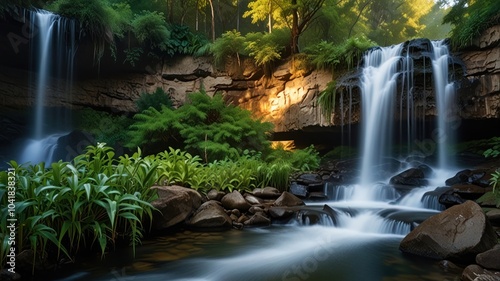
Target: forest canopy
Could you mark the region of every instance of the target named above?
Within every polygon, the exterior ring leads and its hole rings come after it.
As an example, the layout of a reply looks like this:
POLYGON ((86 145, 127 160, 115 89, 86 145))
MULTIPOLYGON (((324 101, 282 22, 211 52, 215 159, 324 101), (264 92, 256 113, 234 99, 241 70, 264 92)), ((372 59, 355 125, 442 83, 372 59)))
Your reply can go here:
POLYGON ((8 4, 47 9, 59 14, 79 20, 82 26, 95 42, 97 60, 103 55, 105 46, 111 46, 111 55, 116 56, 116 41, 127 46, 122 52, 124 62, 133 64, 145 55, 161 58, 178 54, 197 55, 205 55, 210 53, 212 43, 231 34, 246 38, 245 44, 237 54, 242 53, 257 58, 263 54, 257 50, 265 50, 272 55, 259 60, 266 65, 269 59, 276 60, 305 50, 316 44, 325 42, 340 45, 352 38, 365 38, 370 42, 382 46, 394 44, 415 38, 443 39, 450 36, 454 46, 461 48, 471 43, 471 38, 488 27, 499 23, 500 2, 495 0, 230 0, 160 0, 152 1, 130 0, 9 0, 0 5, 0 11, 7 9, 8 4))

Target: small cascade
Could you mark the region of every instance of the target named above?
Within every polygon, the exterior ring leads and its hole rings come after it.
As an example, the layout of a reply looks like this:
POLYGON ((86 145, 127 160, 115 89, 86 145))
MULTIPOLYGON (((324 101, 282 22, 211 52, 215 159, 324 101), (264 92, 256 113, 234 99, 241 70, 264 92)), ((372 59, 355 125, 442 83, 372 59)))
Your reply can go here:
POLYGON ((66 134, 59 133, 50 135, 42 139, 33 140, 29 140, 25 146, 25 148, 20 158, 20 163, 25 163, 29 162, 32 164, 36 164, 41 162, 50 163, 57 159, 53 157, 55 152, 58 147, 58 139, 66 134))
POLYGON ((411 230, 411 225, 408 223, 402 221, 398 221, 384 218, 371 211, 365 211, 360 213, 353 216, 347 213, 343 213, 343 215, 340 215, 338 219, 339 223, 339 227, 364 233, 388 234, 407 235, 411 230))
POLYGON ((51 152, 55 151, 57 139, 52 133, 68 130, 71 124, 71 120, 67 110, 50 114, 50 117, 47 111, 48 105, 46 99, 46 94, 49 90, 53 93, 64 93, 65 97, 59 97, 63 100, 70 102, 71 98, 71 90, 73 78, 74 60, 77 48, 76 42, 77 32, 76 21, 64 18, 44 10, 27 11, 30 18, 30 30, 38 30, 32 42, 31 46, 33 71, 35 72, 33 82, 36 87, 34 91, 35 96, 34 113, 33 121, 31 125, 31 140, 21 153, 20 161, 34 163, 43 161, 48 162, 53 161, 51 152), (59 83, 53 83, 54 78, 58 78, 59 83))
MULTIPOLYGON (((422 208, 439 210, 440 207, 432 202, 431 198, 432 196, 425 194, 436 189, 435 185, 427 187, 416 188, 406 195, 400 200, 399 205, 418 208, 422 208), (425 200, 424 202, 424 198, 428 198, 425 200)), ((438 205, 439 203, 435 198, 438 205)))

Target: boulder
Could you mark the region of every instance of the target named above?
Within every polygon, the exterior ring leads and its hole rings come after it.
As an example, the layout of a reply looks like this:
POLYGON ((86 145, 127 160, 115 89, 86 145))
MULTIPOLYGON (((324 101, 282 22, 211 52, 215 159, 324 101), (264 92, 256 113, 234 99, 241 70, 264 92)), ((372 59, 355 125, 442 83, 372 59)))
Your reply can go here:
POLYGON ((247 202, 240 192, 236 190, 234 190, 234 191, 225 195, 221 200, 222 206, 227 209, 237 209, 241 211, 245 212, 249 209, 251 205, 247 202))
POLYGON ((274 207, 274 206, 269 208, 269 214, 272 218, 279 219, 284 219, 288 218, 294 214, 296 212, 293 210, 289 209, 285 207, 274 207))
POLYGON ((453 192, 457 194, 461 197, 467 200, 475 200, 482 196, 486 192, 491 190, 491 188, 485 188, 477 185, 465 183, 466 184, 456 184, 452 186, 453 190, 453 192))
POLYGON ((221 200, 225 195, 225 193, 221 191, 219 191, 215 189, 211 189, 207 194, 208 201, 209 200, 221 201, 221 200))
POLYGON ((298 184, 297 182, 292 182, 289 189, 289 192, 296 196, 303 198, 305 198, 309 196, 309 191, 307 186, 302 184, 298 184))
POLYGON ((202 202, 202 198, 199 193, 192 189, 179 186, 155 186, 151 188, 157 190, 159 198, 151 202, 152 206, 159 210, 160 213, 154 211, 153 226, 156 229, 162 229, 170 227, 179 223, 183 222, 199 208, 202 202))
POLYGON ((457 184, 463 183, 467 183, 470 175, 471 175, 472 171, 468 169, 460 171, 456 174, 456 175, 451 178, 447 179, 445 182, 446 185, 451 186, 457 184))
POLYGON ((319 174, 309 173, 305 173, 300 175, 296 179, 299 183, 307 185, 319 183, 322 183, 322 178, 319 174))
POLYGON ((500 279, 500 272, 490 271, 485 269, 478 265, 474 264, 467 266, 462 273, 461 280, 464 281, 499 281, 500 279))
POLYGON ((500 271, 500 244, 497 244, 494 248, 479 254, 476 257, 476 263, 484 268, 500 271))
POLYGON ((448 259, 454 261, 466 262, 473 261, 476 255, 492 248, 497 242, 496 234, 487 220, 485 215, 479 205, 472 201, 468 201, 462 204, 454 206, 438 214, 431 217, 420 224, 403 239, 400 244, 400 249, 402 252, 435 259, 448 259))
POLYGON ((461 196, 453 192, 453 190, 449 190, 447 191, 441 195, 440 195, 438 200, 440 204, 444 205, 447 208, 449 208, 455 205, 458 205, 468 201, 460 197, 461 196))
POLYGON ((493 226, 500 226, 500 209, 492 209, 486 213, 486 215, 488 218, 490 222, 493 226))
POLYGON ((277 189, 273 187, 266 187, 264 188, 255 188, 252 192, 253 195, 264 199, 274 199, 278 198, 281 194, 281 192, 277 189))
POLYGON ((423 186, 427 184, 429 182, 425 179, 425 175, 423 170, 419 168, 411 168, 409 169, 404 171, 395 176, 390 179, 390 184, 397 185, 422 186, 423 186))
POLYGON ((227 229, 232 227, 232 222, 230 218, 222 207, 218 201, 211 200, 202 204, 187 223, 189 227, 200 229, 227 229))
POLYGON ((255 205, 261 204, 265 201, 253 195, 246 193, 244 195, 245 200, 250 204, 253 205, 255 205))
POLYGON ((301 199, 290 193, 285 191, 281 195, 274 203, 273 205, 276 206, 285 206, 289 207, 296 206, 304 205, 304 203, 301 199))
POLYGON ((262 213, 257 213, 244 222, 244 225, 247 226, 268 226, 271 224, 271 220, 263 215, 262 213))

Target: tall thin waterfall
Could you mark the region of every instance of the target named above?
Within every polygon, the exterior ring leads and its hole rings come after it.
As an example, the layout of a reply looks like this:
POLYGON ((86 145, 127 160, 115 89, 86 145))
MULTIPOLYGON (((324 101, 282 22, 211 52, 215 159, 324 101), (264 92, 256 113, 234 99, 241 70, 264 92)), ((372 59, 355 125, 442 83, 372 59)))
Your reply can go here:
POLYGON ((450 81, 449 72, 448 70, 450 57, 448 47, 443 41, 433 41, 433 60, 432 60, 436 106, 437 110, 437 134, 435 138, 437 142, 438 152, 438 166, 441 168, 446 168, 451 165, 447 151, 454 138, 453 127, 450 122, 454 121, 454 117, 456 112, 455 99, 455 90, 453 81, 450 81))
POLYGON ((363 155, 361 171, 361 185, 369 185, 373 180, 372 171, 374 166, 380 164, 382 159, 388 155, 388 150, 391 146, 395 105, 397 86, 397 82, 402 58, 401 53, 403 44, 382 48, 377 48, 367 52, 364 57, 364 63, 361 81, 362 119, 362 151, 363 155))
MULTIPOLYGON (((21 152, 20 159, 21 163, 30 162, 34 163, 42 161, 48 162, 52 161, 52 153, 57 143, 56 135, 60 135, 60 131, 67 130, 70 123, 70 118, 65 115, 49 118, 47 111, 48 104, 46 94, 50 91, 61 93, 67 96, 71 96, 71 86, 73 78, 74 58, 77 49, 76 44, 76 21, 64 18, 44 10, 37 10, 35 11, 29 11, 30 23, 30 30, 35 30, 37 31, 31 43, 31 53, 33 68, 35 72, 33 82, 36 86, 34 92, 35 96, 34 115, 31 128, 32 132, 31 139, 27 143, 23 152, 21 152), (62 83, 55 83, 50 81, 54 78, 59 78, 62 83)), ((66 96, 64 100, 70 100, 66 96)))

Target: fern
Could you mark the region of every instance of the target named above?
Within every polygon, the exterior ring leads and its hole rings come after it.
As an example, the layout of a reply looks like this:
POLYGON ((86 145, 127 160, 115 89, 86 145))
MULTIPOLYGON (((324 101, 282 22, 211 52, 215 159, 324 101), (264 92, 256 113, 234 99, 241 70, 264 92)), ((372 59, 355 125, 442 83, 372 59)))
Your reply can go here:
POLYGON ((226 105, 221 95, 217 94, 213 97, 206 95, 204 91, 189 94, 187 103, 174 110, 163 105, 160 110, 152 107, 134 116, 136 122, 131 126, 129 147, 141 146, 150 151, 164 150, 168 146, 185 149, 190 153, 201 156, 207 162, 218 159, 223 159, 227 156, 235 157, 247 149, 266 151, 269 147, 268 135, 272 127, 270 123, 252 119, 250 112, 232 105, 226 105))
POLYGON ((333 113, 334 113, 336 102, 336 81, 332 81, 328 83, 327 87, 324 91, 320 92, 318 99, 318 103, 321 108, 321 112, 326 119, 330 122, 331 122, 331 118, 333 113))

